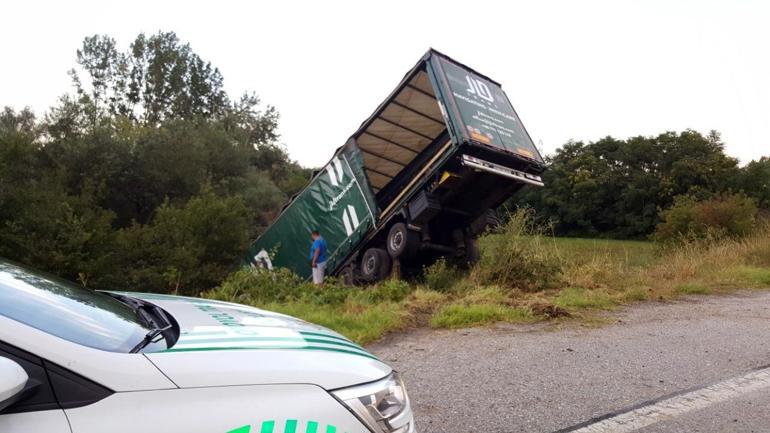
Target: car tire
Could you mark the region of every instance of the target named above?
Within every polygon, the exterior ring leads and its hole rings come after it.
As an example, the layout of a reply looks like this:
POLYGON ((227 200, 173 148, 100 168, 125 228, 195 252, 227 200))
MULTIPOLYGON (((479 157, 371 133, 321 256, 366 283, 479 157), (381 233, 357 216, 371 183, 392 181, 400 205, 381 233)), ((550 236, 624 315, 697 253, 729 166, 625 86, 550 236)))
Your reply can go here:
POLYGON ((392 261, 387 251, 381 248, 368 248, 365 252, 362 258, 361 265, 361 274, 367 281, 374 282, 384 280, 390 275, 392 268, 392 261))
POLYGON ((409 229, 405 223, 400 222, 393 225, 389 231, 387 238, 386 245, 388 254, 393 258, 411 258, 416 255, 420 245, 420 236, 418 232, 409 229))

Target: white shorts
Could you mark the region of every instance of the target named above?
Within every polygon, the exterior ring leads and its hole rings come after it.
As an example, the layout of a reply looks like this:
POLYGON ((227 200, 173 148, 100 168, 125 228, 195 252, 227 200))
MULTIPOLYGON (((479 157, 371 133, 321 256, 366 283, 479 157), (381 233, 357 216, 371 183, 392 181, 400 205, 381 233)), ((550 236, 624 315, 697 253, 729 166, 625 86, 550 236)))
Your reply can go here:
POLYGON ((313 283, 317 284, 321 284, 323 283, 326 266, 327 262, 322 262, 320 263, 316 263, 316 267, 312 268, 312 277, 313 283))

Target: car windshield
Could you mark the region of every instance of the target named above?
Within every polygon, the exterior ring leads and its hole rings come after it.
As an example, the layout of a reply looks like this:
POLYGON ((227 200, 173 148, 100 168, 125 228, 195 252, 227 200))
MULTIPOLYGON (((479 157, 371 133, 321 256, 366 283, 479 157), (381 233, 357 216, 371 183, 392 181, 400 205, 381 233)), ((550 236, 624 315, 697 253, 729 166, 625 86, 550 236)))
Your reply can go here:
MULTIPOLYGON (((141 341, 152 328, 140 321, 132 308, 107 294, 84 288, 56 278, 40 274, 0 260, 0 315, 12 319, 61 338, 86 346, 111 352, 128 352, 141 341)), ((142 350, 146 352, 166 349, 166 344, 162 339, 157 343, 152 343, 142 350)))

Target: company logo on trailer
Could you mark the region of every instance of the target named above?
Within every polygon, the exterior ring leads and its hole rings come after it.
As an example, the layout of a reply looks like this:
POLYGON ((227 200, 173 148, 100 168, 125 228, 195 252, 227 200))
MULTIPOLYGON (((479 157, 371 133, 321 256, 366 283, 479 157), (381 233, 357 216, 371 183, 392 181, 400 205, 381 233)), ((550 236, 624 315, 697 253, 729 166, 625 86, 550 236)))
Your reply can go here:
POLYGON ((333 186, 339 186, 344 178, 344 172, 342 164, 338 157, 334 157, 332 161, 326 166, 326 170, 329 176, 331 182, 333 186))
POLYGON ((344 226, 347 234, 349 236, 357 229, 360 224, 355 208, 351 205, 347 205, 346 209, 343 209, 342 220, 344 226))
MULTIPOLYGON (((350 236, 358 227, 360 223, 355 207, 351 205, 347 205, 343 210, 341 219, 347 235, 350 236)), ((342 164, 339 158, 335 157, 325 168, 329 176, 330 182, 334 187, 339 186, 344 181, 345 175, 342 164)), ((355 177, 345 185, 340 193, 333 197, 328 206, 328 211, 333 212, 340 200, 345 196, 352 187, 355 182, 355 177)))
POLYGON ((481 80, 477 78, 466 75, 465 77, 468 84, 466 91, 472 95, 475 95, 489 102, 494 102, 494 98, 488 86, 481 80))

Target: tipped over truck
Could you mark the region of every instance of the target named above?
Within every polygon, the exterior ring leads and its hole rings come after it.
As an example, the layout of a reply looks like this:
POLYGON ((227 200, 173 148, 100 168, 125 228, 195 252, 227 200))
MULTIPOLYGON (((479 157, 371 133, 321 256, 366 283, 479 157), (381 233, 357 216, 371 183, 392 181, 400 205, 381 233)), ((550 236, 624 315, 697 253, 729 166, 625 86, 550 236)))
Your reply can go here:
POLYGON ((292 197, 272 224, 249 248, 246 260, 252 266, 285 267, 306 278, 312 273, 308 258, 310 230, 319 229, 328 244, 327 272, 343 277, 350 283, 375 282, 389 277, 396 268, 400 273, 416 271, 442 257, 459 264, 471 264, 479 259, 478 236, 496 222, 496 208, 525 185, 543 186, 540 176, 545 167, 541 156, 499 83, 434 50, 429 50, 405 76, 395 89, 299 193, 292 197))

